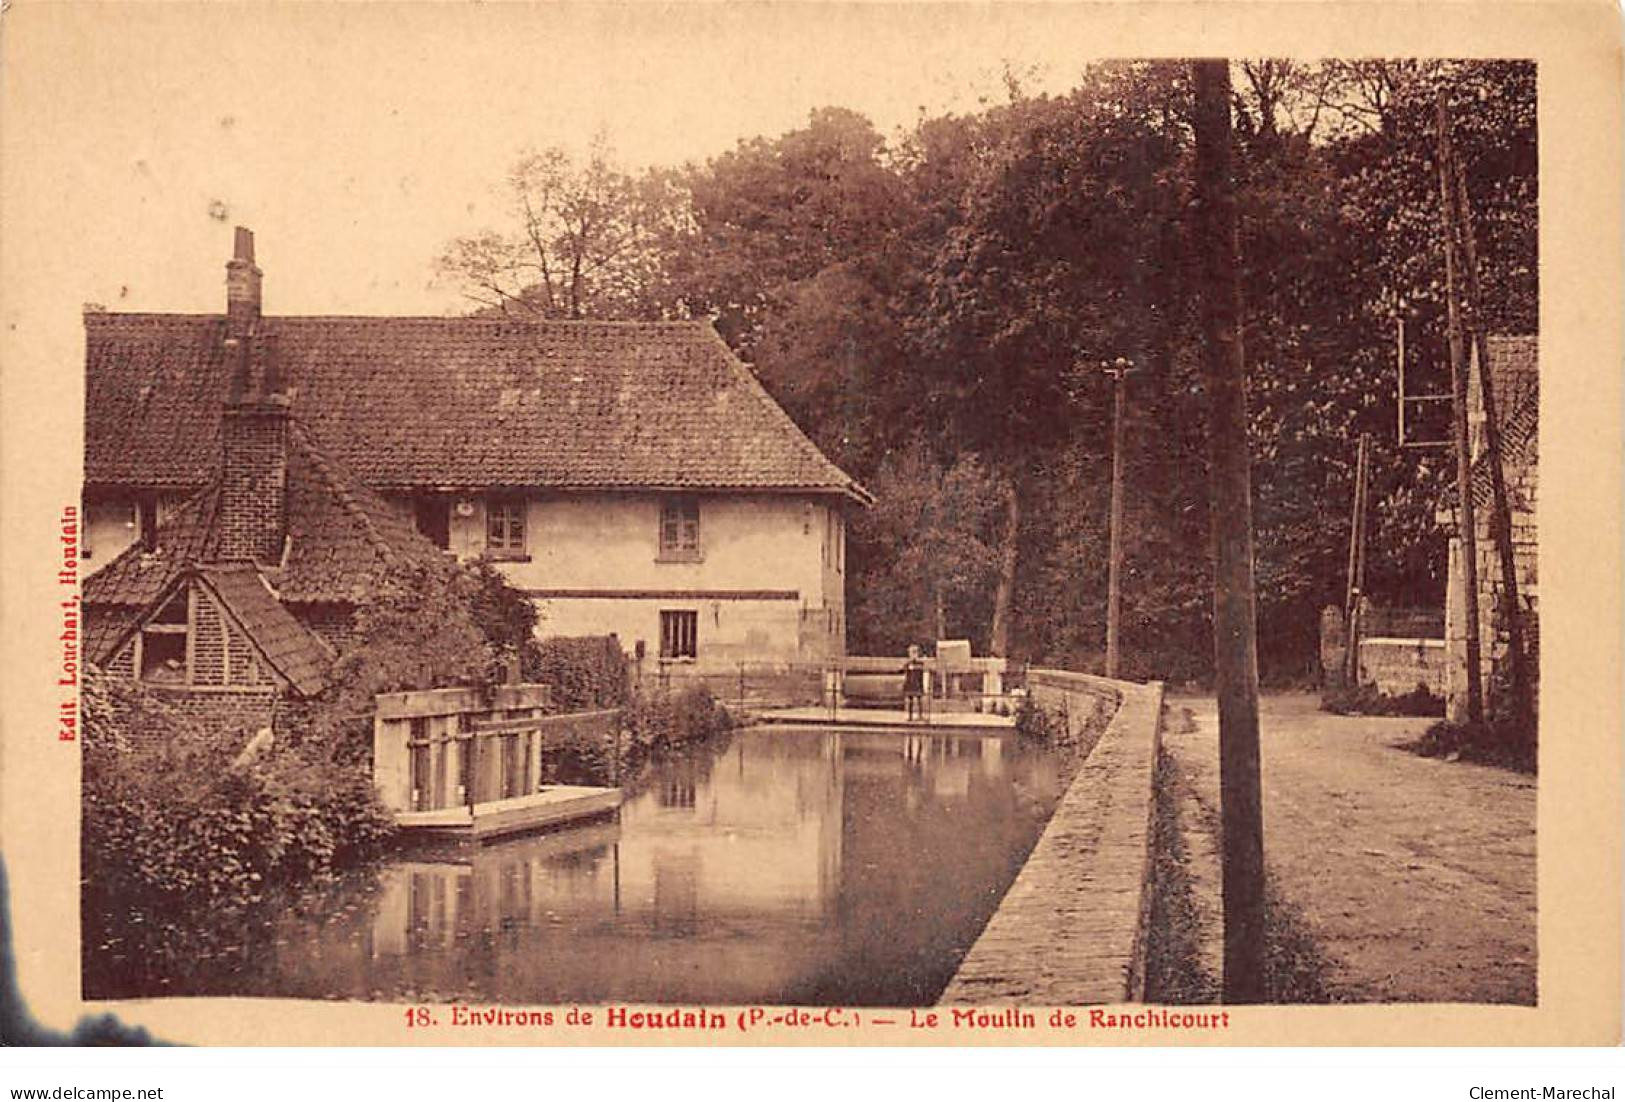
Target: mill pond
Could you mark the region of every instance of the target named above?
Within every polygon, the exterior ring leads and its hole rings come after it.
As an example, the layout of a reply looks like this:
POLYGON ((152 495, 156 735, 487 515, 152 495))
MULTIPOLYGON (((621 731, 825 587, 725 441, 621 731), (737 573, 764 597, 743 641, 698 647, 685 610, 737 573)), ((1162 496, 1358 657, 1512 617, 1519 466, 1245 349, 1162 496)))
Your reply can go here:
POLYGON ((1057 761, 1013 736, 754 728, 659 761, 642 776, 615 819, 473 847, 403 849, 292 898, 270 900, 202 929, 179 932, 164 951, 86 953, 86 996, 92 998, 155 993, 402 1001, 752 1003, 909 1006, 933 1003, 1004 895, 1062 795, 1057 761))

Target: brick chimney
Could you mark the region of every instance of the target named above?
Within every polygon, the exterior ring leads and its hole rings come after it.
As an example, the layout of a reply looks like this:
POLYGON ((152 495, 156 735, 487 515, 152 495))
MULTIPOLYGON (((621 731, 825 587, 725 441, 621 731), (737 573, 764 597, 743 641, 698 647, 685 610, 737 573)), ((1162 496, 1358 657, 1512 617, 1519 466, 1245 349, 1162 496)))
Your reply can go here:
POLYGON ((218 522, 221 528, 219 558, 224 561, 248 560, 273 565, 281 561, 286 531, 286 486, 289 403, 281 388, 275 339, 261 332, 261 271, 255 264, 252 232, 239 226, 235 232, 234 255, 227 265, 227 311, 223 353, 228 376, 221 421, 222 483, 218 522))
POLYGON ((257 328, 261 313, 261 291, 262 273, 255 263, 253 232, 240 226, 235 228, 233 257, 227 264, 227 325, 228 337, 246 338, 253 335, 257 328))

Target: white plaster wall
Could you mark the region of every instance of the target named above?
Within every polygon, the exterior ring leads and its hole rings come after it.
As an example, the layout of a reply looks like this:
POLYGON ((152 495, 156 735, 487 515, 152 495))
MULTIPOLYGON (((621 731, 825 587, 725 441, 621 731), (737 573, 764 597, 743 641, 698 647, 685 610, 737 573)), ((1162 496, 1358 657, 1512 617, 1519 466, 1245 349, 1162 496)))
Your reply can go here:
POLYGON ((698 600, 673 597, 646 599, 538 599, 538 635, 551 636, 617 635, 626 651, 634 653, 637 641, 644 641, 646 653, 645 671, 654 671, 660 647, 660 611, 665 610, 691 610, 697 612, 697 666, 710 669, 737 667, 737 663, 787 663, 798 659, 799 602, 788 600, 698 600))
MULTIPOLYGON (((821 548, 824 524, 823 508, 809 499, 747 495, 722 495, 700 498, 700 562, 659 562, 658 532, 661 498, 655 495, 599 495, 531 497, 527 510, 527 561, 503 565, 504 572, 521 588, 572 589, 617 589, 796 590, 807 605, 819 606, 823 594, 821 548)), ((479 539, 483 548, 484 519, 481 515, 479 539)))
POLYGON ((88 501, 84 505, 85 527, 82 551, 91 571, 110 561, 137 540, 137 530, 133 501, 128 498, 111 501, 88 501))
MULTIPOLYGON (((699 614, 698 651, 701 666, 792 661, 801 653, 801 609, 834 609, 836 616, 818 622, 838 624, 840 630, 819 648, 841 650, 844 637, 845 530, 839 507, 809 496, 758 494, 700 495, 700 553, 698 561, 662 561, 659 551, 660 494, 585 493, 536 495, 527 498, 525 556, 497 564, 515 587, 538 592, 542 634, 571 636, 615 633, 630 652, 641 638, 651 659, 658 654, 661 610, 693 610, 699 614), (568 596, 547 596, 558 590, 577 591, 568 596)), ((450 548, 463 558, 485 554, 487 498, 469 498, 470 513, 451 517, 450 548)))

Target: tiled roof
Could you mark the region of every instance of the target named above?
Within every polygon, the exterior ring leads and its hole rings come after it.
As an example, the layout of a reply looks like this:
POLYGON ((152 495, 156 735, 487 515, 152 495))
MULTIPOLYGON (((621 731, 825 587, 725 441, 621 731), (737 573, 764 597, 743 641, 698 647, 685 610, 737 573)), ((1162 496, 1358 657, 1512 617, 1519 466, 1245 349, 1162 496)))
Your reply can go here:
POLYGON ((113 656, 118 645, 127 638, 139 619, 141 610, 135 606, 104 605, 87 608, 83 620, 85 631, 84 653, 92 662, 103 663, 113 656))
MULTIPOLYGON (((1516 472, 1537 462, 1539 397, 1538 338, 1533 336, 1490 336, 1487 341, 1505 479, 1512 483, 1516 472)), ((1487 454, 1481 454, 1474 462, 1472 478, 1474 505, 1480 508, 1490 508, 1493 490, 1487 454)), ((1513 509, 1528 508, 1528 503, 1519 498, 1515 487, 1509 485, 1509 506, 1513 509)), ((1480 406, 1475 384, 1472 405, 1480 406)))
POLYGON ((215 521, 219 505, 219 485, 216 480, 182 503, 158 527, 154 550, 149 553, 139 540, 87 577, 83 583, 83 600, 87 606, 116 606, 139 609, 151 604, 190 563, 214 561, 219 543, 219 531, 215 521))
MULTIPOLYGON (((308 430, 295 420, 290 426, 286 511, 290 539, 287 563, 279 570, 266 570, 283 602, 363 604, 396 565, 415 563, 436 567, 444 563, 444 556, 374 492, 359 483, 317 445, 308 430)), ((84 580, 84 600, 89 606, 147 606, 189 565, 217 561, 220 532, 215 519, 219 504, 218 457, 206 472, 209 483, 180 506, 158 529, 155 550, 148 554, 138 542, 84 580)))
MULTIPOLYGON (((1491 380, 1493 385, 1503 461, 1502 470, 1508 485, 1509 508, 1515 513, 1530 508, 1517 489, 1518 473, 1538 463, 1539 378, 1538 371, 1538 336, 1529 335, 1504 335, 1487 337, 1491 380)), ((1472 468, 1472 497, 1479 516, 1487 518, 1493 496, 1492 479, 1486 452, 1475 456, 1472 468)), ((1454 524, 1457 496, 1453 477, 1439 500, 1435 519, 1442 524, 1454 524)), ((1469 378, 1468 409, 1480 417, 1482 406, 1477 371, 1469 378)))
MULTIPOLYGON (((265 317, 259 331, 274 342, 295 413, 359 480, 377 489, 484 487, 790 489, 845 493, 867 501, 867 494, 819 452, 705 322, 625 323, 393 317, 265 317)), ((224 319, 218 315, 85 314, 87 345, 86 484, 155 487, 203 485, 216 463, 221 397, 225 394, 224 319)))
POLYGON ((320 639, 297 621, 270 591, 257 568, 248 562, 198 567, 197 576, 214 593, 269 664, 302 695, 311 696, 323 689, 333 655, 320 639))
POLYGON ((413 562, 434 569, 446 567, 446 556, 416 530, 413 520, 395 510, 317 445, 309 431, 296 421, 291 425, 287 493, 287 526, 290 539, 286 565, 275 578, 280 597, 287 602, 364 604, 382 585, 393 568, 413 562))

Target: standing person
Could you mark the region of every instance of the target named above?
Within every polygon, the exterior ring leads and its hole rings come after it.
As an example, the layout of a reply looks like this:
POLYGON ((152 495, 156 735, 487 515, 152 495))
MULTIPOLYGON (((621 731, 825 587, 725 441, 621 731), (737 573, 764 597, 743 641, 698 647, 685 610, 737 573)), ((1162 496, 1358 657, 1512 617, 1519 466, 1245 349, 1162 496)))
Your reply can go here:
POLYGON ((908 720, 924 719, 923 701, 925 684, 925 666, 918 646, 911 644, 908 648, 908 659, 903 670, 903 692, 908 720))

